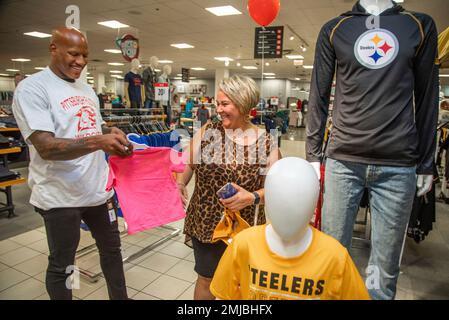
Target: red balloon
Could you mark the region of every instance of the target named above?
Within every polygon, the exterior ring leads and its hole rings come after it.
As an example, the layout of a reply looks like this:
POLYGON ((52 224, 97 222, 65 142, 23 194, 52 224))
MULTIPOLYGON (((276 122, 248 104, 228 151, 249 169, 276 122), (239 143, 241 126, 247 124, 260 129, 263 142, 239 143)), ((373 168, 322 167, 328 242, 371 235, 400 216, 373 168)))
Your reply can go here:
POLYGON ((251 16, 255 22, 262 26, 267 26, 272 23, 277 16, 279 12, 280 8, 280 0, 248 0, 248 10, 251 16))

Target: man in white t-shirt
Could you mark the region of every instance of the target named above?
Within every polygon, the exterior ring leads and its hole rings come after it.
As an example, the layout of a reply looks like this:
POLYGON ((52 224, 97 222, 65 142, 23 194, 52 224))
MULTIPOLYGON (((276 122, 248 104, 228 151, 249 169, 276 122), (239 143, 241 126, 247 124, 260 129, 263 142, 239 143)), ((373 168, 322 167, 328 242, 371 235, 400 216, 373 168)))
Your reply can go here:
POLYGON ((108 174, 108 168, 105 158, 105 154, 124 156, 132 154, 132 146, 122 131, 117 128, 107 128, 100 114, 98 98, 91 87, 77 80, 87 63, 88 47, 86 38, 77 29, 59 28, 54 31, 50 45, 51 63, 46 69, 27 78, 19 84, 14 94, 13 111, 21 132, 29 147, 30 154, 29 177, 29 185, 32 190, 30 202, 43 217, 46 229, 49 248, 49 262, 46 278, 46 287, 51 299, 72 299, 72 291, 67 278, 74 269, 75 256, 80 238, 80 221, 84 221, 91 231, 100 253, 100 261, 111 299, 127 299, 127 294, 121 252, 121 246, 116 216, 109 214, 106 202, 113 194, 105 191, 108 174))

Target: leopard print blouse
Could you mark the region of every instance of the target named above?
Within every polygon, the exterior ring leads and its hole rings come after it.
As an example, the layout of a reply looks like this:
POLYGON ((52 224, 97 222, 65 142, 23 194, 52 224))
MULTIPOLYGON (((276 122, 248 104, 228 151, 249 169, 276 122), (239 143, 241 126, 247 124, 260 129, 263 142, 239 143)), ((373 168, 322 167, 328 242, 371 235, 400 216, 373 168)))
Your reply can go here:
MULTIPOLYGON (((259 137, 255 143, 247 146, 237 145, 227 136, 221 122, 206 125, 206 129, 215 130, 214 139, 208 138, 207 132, 203 138, 201 144, 202 153, 212 150, 210 159, 203 158, 200 164, 196 164, 192 166, 195 176, 195 188, 187 210, 184 228, 184 233, 187 234, 186 244, 188 244, 189 236, 194 237, 204 243, 210 243, 216 226, 220 221, 224 208, 216 194, 218 190, 228 182, 233 182, 248 191, 252 192, 263 188, 265 179, 263 172, 267 169, 268 156, 274 140, 270 134, 266 132, 259 137), (224 151, 215 153, 217 149, 224 151)), ((255 211, 255 204, 241 210, 240 214, 250 225, 254 225, 255 211)), ((264 224, 266 220, 263 205, 259 205, 258 224, 264 224)))

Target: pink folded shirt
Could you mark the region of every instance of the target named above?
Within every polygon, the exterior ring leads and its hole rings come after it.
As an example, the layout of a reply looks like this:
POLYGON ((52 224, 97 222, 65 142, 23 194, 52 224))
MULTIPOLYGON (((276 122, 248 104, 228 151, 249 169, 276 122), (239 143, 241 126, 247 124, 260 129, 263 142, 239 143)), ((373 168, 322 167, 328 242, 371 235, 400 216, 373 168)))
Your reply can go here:
POLYGON ((109 175, 106 190, 115 189, 125 220, 128 226, 128 234, 132 234, 185 218, 185 213, 173 172, 184 172, 185 162, 182 154, 170 148, 164 147, 152 147, 147 149, 134 151, 131 156, 123 158, 116 156, 109 157, 109 175), (171 155, 174 159, 172 162, 171 155))

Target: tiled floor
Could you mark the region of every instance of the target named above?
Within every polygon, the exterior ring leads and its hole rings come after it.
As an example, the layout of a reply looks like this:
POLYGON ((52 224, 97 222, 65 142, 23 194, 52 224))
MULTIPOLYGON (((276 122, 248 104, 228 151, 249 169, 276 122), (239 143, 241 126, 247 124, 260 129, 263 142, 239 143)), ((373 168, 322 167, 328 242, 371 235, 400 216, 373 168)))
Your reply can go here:
MULTIPOLYGON (((28 299, 45 300, 49 298, 45 288, 45 273, 48 249, 45 232, 39 217, 27 203, 29 195, 27 188, 22 186, 20 193, 13 189, 19 217, 12 219, 0 219, 0 292, 0 299, 28 299)), ((194 262, 192 250, 183 244, 183 236, 179 235, 129 263, 124 263, 129 296, 134 299, 144 300, 165 299, 192 299, 196 275, 193 270, 194 262)), ((441 203, 437 203, 437 222, 434 229, 425 241, 418 244, 407 238, 398 286, 397 299, 449 299, 449 206, 441 203)), ((121 239, 125 257, 132 254, 164 236, 169 231, 160 228, 129 236, 125 236, 121 239)), ((101 278, 97 283, 91 283, 81 278, 79 290, 74 290, 74 299, 85 299, 89 300, 108 299, 105 280, 101 278)), ((295 156, 304 157, 303 131, 292 130, 284 138, 281 145, 283 156, 295 156)), ((356 246, 351 252, 355 262, 362 274, 369 255, 369 248, 356 246)), ((79 259, 77 263, 79 267, 95 272, 99 270, 98 254, 94 252, 79 259)), ((88 232, 82 231, 80 249, 94 243, 88 232)), ((183 221, 178 221, 171 225, 182 229, 183 221)), ((188 187, 191 195, 193 187, 192 181, 188 187)), ((120 218, 121 227, 124 224, 120 218)))

